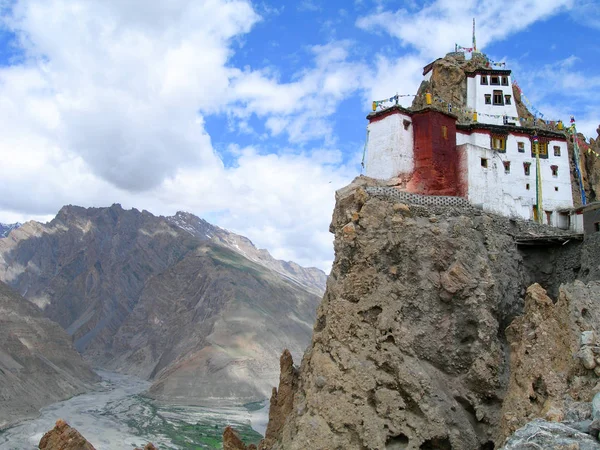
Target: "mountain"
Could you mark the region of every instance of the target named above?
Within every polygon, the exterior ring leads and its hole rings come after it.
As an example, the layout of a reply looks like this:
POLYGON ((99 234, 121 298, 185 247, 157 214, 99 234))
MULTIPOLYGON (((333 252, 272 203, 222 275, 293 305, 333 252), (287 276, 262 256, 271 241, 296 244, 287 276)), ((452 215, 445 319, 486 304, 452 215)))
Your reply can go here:
POLYGON ((247 238, 216 226, 212 225, 192 214, 178 211, 175 216, 165 217, 169 222, 181 228, 199 239, 206 239, 231 249, 252 261, 276 272, 285 278, 303 287, 319 296, 323 295, 327 278, 324 272, 316 268, 305 268, 292 261, 285 261, 274 259, 266 249, 257 249, 251 241, 247 238))
POLYGON ((40 408, 48 404, 65 399, 88 390, 98 378, 88 365, 73 347, 70 337, 58 324, 44 317, 41 311, 34 305, 16 293, 4 283, 0 283, 0 430, 25 418, 36 416, 40 408))
POLYGON ((12 224, 8 224, 0 223, 0 238, 7 237, 11 230, 12 230, 21 226, 23 224, 17 223, 12 224))
POLYGON ((181 403, 245 402, 267 398, 278 377, 278 354, 286 345, 298 356, 308 344, 320 291, 325 275, 315 269, 302 269, 273 259, 267 252, 256 249, 247 239, 213 226, 190 214, 180 213, 173 217, 157 217, 146 211, 124 210, 119 204, 106 208, 63 207, 52 221, 45 225, 30 221, 0 241, 0 277, 41 308, 47 317, 59 323, 73 338, 77 349, 94 365, 144 377, 154 381, 149 396, 181 403), (233 380, 238 380, 234 389, 230 387, 233 380))

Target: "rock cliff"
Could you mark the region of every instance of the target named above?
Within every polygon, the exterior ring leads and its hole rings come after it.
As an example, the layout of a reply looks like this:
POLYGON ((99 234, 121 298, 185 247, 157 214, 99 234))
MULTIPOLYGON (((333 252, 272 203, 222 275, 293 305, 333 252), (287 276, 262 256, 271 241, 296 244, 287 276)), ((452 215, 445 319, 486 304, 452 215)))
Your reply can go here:
POLYGON ((16 293, 5 284, 0 281, 0 430, 23 419, 35 417, 41 407, 86 391, 99 379, 73 347, 70 337, 59 325, 44 317, 38 308, 16 293))
POLYGON ((512 431, 538 415, 557 420, 569 401, 590 401, 597 377, 593 370, 586 369, 577 358, 580 331, 594 328, 594 317, 589 312, 599 287, 594 283, 598 243, 568 242, 557 247, 517 245, 527 237, 557 234, 558 230, 492 215, 467 207, 407 205, 399 201, 392 188, 374 189, 375 181, 362 177, 339 192, 330 230, 334 233, 336 257, 323 301, 318 310, 311 344, 296 375, 289 371, 291 363, 282 365, 288 373, 271 399, 278 405, 282 390, 293 390, 293 405, 273 411, 261 449, 497 449, 512 431), (525 289, 537 281, 560 299, 555 306, 540 285, 525 289))
POLYGON ((146 211, 128 210, 115 205, 109 208, 83 208, 66 205, 49 224, 28 222, 0 241, 0 277, 41 308, 46 316, 60 324, 73 338, 77 349, 94 365, 143 377, 155 381, 148 394, 155 399, 184 404, 243 403, 267 398, 278 378, 278 355, 286 346, 296 355, 301 355, 310 340, 311 327, 326 275, 322 272, 275 260, 266 251, 256 249, 249 240, 211 225, 190 214, 180 213, 171 218, 157 217, 146 211))
POLYGON ((40 441, 38 448, 41 450, 96 450, 76 429, 74 429, 63 420, 59 418, 56 423, 55 427, 44 435, 40 441))

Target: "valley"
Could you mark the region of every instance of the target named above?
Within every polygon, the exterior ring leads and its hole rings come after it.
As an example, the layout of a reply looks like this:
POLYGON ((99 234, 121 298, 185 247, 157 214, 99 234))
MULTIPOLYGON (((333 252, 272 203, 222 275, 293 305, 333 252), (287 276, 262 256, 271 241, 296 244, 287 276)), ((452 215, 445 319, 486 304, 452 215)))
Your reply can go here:
POLYGON ((22 423, 0 433, 0 450, 35 450, 43 434, 54 426, 54 422, 60 417, 78 429, 97 450, 134 448, 152 442, 162 449, 204 449, 219 448, 223 428, 232 423, 248 442, 258 441, 266 426, 267 412, 265 403, 225 408, 216 408, 160 406, 141 395, 151 384, 136 377, 104 371, 97 371, 102 379, 93 391, 43 408, 39 417, 22 423))

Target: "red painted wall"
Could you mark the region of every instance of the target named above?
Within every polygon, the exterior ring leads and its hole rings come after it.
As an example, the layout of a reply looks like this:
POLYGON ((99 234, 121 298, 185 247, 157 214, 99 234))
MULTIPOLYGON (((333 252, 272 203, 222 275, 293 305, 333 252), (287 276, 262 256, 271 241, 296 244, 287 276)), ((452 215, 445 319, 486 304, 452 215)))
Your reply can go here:
POLYGON ((411 192, 428 195, 449 195, 454 196, 459 195, 464 196, 467 191, 462 185, 466 181, 460 175, 460 156, 456 146, 456 119, 432 109, 413 114, 414 150, 415 170, 405 189, 411 192), (444 125, 448 131, 444 137, 443 130, 444 125))

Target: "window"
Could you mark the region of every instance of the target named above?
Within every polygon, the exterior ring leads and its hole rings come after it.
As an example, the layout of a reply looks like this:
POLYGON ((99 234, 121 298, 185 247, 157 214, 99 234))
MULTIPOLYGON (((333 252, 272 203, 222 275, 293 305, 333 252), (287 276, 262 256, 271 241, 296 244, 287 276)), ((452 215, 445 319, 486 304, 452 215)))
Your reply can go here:
POLYGON ((481 167, 486 168, 488 167, 488 160, 485 158, 481 158, 481 167))
POLYGON ((485 104, 491 104, 491 94, 485 94, 485 104))
POLYGON ((539 151, 539 154, 540 158, 548 158, 548 142, 546 141, 540 141, 536 142, 534 138, 532 144, 531 155, 532 157, 536 157, 536 151, 539 151))
POLYGON ((525 152, 524 143, 525 142, 518 142, 518 151, 519 153, 523 153, 525 152))
POLYGON ((501 90, 495 90, 493 93, 493 104, 496 105, 502 105, 504 104, 503 99, 503 94, 501 90))
POLYGON ((500 78, 497 76, 491 76, 490 84, 493 85, 500 85, 500 78))
POLYGON ((526 185, 526 190, 530 190, 530 185, 528 182, 526 185))
POLYGON ((561 155, 561 151, 560 146, 555 146, 553 147, 554 151, 554 156, 559 156, 561 155))
POLYGON ((508 86, 509 82, 508 84, 508 78, 507 76, 503 76, 502 79, 502 85, 507 86, 508 86))
POLYGON ((503 135, 492 135, 491 138, 491 148, 494 150, 498 150, 504 152, 506 149, 506 140, 507 136, 503 135))
POLYGON ((523 163, 524 167, 524 174, 526 175, 530 175, 530 169, 531 163, 529 162, 525 162, 523 163))
POLYGON ((488 84, 488 80, 486 75, 481 75, 480 84, 482 85, 486 85, 488 84))
POLYGON ((505 105, 510 105, 511 103, 511 95, 504 95, 505 103, 505 105))
POLYGON ((552 176, 557 177, 558 175, 558 166, 556 165, 552 165, 551 168, 552 172, 552 176))
POLYGON ((554 189, 557 193, 559 189, 558 190, 558 186, 555 186, 554 189))
POLYGON ((447 126, 442 126, 441 129, 443 139, 447 140, 448 138, 448 130, 447 126))
POLYGON ((504 169, 506 174, 510 173, 510 161, 503 161, 504 169))

